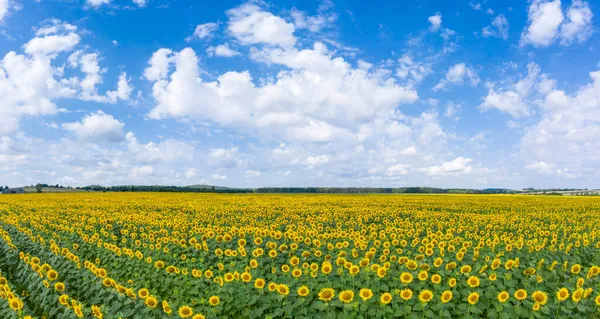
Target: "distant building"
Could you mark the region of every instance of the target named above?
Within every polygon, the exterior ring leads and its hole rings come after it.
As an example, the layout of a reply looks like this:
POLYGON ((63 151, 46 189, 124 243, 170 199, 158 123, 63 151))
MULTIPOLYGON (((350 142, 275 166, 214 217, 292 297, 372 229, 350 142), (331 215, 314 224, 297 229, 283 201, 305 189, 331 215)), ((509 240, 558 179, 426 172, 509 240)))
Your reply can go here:
POLYGON ((25 194, 25 191, 23 187, 19 187, 15 188, 11 188, 5 189, 2 191, 2 194, 25 194))

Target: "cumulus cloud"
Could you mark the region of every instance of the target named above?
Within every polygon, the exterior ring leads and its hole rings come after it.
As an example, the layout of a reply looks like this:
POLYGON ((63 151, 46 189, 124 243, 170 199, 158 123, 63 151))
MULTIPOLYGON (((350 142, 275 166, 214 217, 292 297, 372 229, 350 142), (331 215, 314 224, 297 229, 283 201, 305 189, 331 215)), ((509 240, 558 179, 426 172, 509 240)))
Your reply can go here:
POLYGON ((277 80, 256 84, 248 71, 223 73, 213 82, 202 81, 198 64, 198 57, 190 47, 175 53, 165 49, 158 50, 150 60, 145 73, 146 78, 153 81, 153 96, 158 104, 150 113, 148 117, 156 119, 167 117, 184 117, 208 120, 244 129, 253 129, 265 132, 278 133, 287 138, 318 141, 326 141, 335 138, 351 138, 357 123, 372 121, 379 112, 390 111, 401 103, 409 103, 417 99, 417 94, 412 88, 400 86, 390 77, 379 70, 367 70, 353 67, 341 58, 333 58, 322 43, 315 43, 313 49, 297 50, 268 49, 254 52, 254 60, 279 65, 287 69, 279 73, 277 80))
POLYGON ((49 55, 72 50, 81 40, 80 36, 76 33, 77 27, 68 23, 66 23, 57 19, 52 19, 43 23, 41 27, 36 32, 36 37, 32 39, 23 46, 26 53, 34 55, 49 55))
POLYGON ((398 61, 399 66, 396 70, 396 74, 399 78, 409 80, 410 83, 418 83, 422 81, 426 76, 432 73, 431 64, 415 61, 409 54, 404 54, 398 61))
POLYGON ((318 32, 326 28, 331 27, 333 23, 337 20, 337 16, 335 13, 331 13, 329 10, 333 5, 329 2, 325 2, 324 5, 319 6, 318 14, 314 16, 309 16, 306 12, 293 8, 290 12, 290 16, 292 17, 295 28, 300 29, 306 29, 312 32, 318 32))
POLYGON ((472 162, 472 158, 458 157, 453 160, 448 162, 445 162, 438 166, 431 166, 423 170, 426 174, 430 176, 449 175, 460 175, 470 173, 472 169, 472 166, 468 165, 472 162))
POLYGON ((561 25, 559 37, 560 37, 560 45, 569 45, 575 42, 581 43, 588 39, 592 33, 592 22, 593 14, 587 2, 579 0, 573 0, 571 5, 566 14, 567 18, 565 22, 561 25))
POLYGON ((285 20, 266 11, 257 5, 249 2, 227 11, 229 19, 228 24, 228 30, 236 39, 245 44, 256 44, 261 43, 280 46, 288 48, 293 47, 296 42, 294 34, 295 29, 294 24, 286 22, 285 20))
POLYGON ((476 72, 473 68, 469 67, 464 63, 460 63, 454 65, 449 68, 445 75, 445 78, 440 81, 437 85, 433 87, 433 91, 445 89, 449 85, 461 85, 467 81, 471 86, 477 86, 480 80, 476 72))
POLYGON ((490 26, 487 26, 483 28, 481 33, 483 37, 498 37, 506 40, 508 37, 509 24, 507 19, 503 14, 499 14, 492 22, 490 26))
POLYGON ((520 144, 521 152, 526 159, 534 163, 547 162, 551 158, 555 169, 561 166, 569 170, 562 169, 560 174, 564 177, 599 174, 597 167, 600 167, 600 140, 596 137, 600 136, 600 71, 594 71, 589 74, 591 82, 582 86, 571 94, 555 88, 546 94, 539 104, 541 108, 541 119, 536 124, 526 128, 520 144))
POLYGON ((203 39, 210 38, 214 32, 216 32, 219 28, 219 23, 215 23, 211 22, 212 23, 208 23, 200 24, 195 27, 193 35, 185 39, 189 42, 194 39, 203 39))
POLYGON ((87 4, 94 8, 97 8, 104 5, 109 4, 111 0, 86 0, 86 4, 87 4))
POLYGON ((147 3, 147 1, 145 0, 132 0, 134 4, 135 4, 139 7, 145 7, 147 3))
POLYGON ((530 44, 536 47, 547 47, 559 39, 560 45, 567 45, 584 42, 592 34, 592 19, 593 15, 588 3, 586 1, 574 0, 566 13, 567 17, 566 20, 562 9, 560 0, 534 0, 530 5, 528 13, 528 20, 529 24, 524 30, 521 36, 520 45, 523 46, 530 44))
POLYGON ((240 55, 240 52, 230 48, 228 43, 224 43, 226 44, 219 45, 215 47, 212 46, 208 47, 206 51, 209 56, 230 57, 240 55))
POLYGON ((528 64, 528 75, 507 88, 498 88, 492 83, 488 83, 489 90, 487 96, 485 96, 483 102, 479 107, 482 110, 496 109, 500 111, 508 114, 515 118, 519 118, 527 116, 533 115, 534 111, 529 107, 529 103, 527 99, 540 77, 540 69, 538 65, 532 62, 528 64))
POLYGON ((440 28, 442 23, 442 16, 439 12, 434 15, 429 17, 428 16, 428 20, 431 25, 430 24, 429 30, 433 32, 437 32, 440 28))
POLYGON ((73 133, 79 138, 86 141, 100 141, 117 142, 123 140, 123 129, 125 124, 117 120, 111 115, 105 113, 100 110, 94 113, 89 114, 83 117, 81 121, 79 122, 66 123, 62 124, 62 128, 73 133))

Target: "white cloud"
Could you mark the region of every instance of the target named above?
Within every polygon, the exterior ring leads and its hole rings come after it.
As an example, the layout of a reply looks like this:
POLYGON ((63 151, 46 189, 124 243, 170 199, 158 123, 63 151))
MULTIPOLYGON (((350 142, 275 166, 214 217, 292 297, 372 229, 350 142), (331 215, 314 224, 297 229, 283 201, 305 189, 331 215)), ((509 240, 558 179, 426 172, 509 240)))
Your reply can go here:
POLYGON ((111 0, 86 0, 86 3, 91 6, 95 8, 97 8, 103 5, 108 4, 109 4, 111 0))
POLYGON ((196 25, 193 35, 187 38, 186 37, 186 41, 190 41, 194 39, 194 38, 199 39, 204 39, 212 37, 212 34, 218 30, 219 28, 219 23, 206 23, 202 24, 196 25))
POLYGON ((184 174, 186 178, 191 179, 189 178, 193 178, 197 176, 197 170, 194 168, 188 168, 187 170, 186 168, 185 174, 184 174))
POLYGON ((171 58, 172 50, 162 48, 153 53, 151 58, 148 63, 148 67, 144 71, 144 77, 150 81, 154 81, 161 80, 166 77, 169 71, 169 67, 171 62, 171 58))
POLYGON ((230 48, 228 43, 224 43, 226 44, 219 45, 215 47, 212 46, 208 47, 206 51, 209 56, 230 57, 240 55, 240 52, 230 48))
POLYGON ((530 108, 528 104, 527 98, 540 77, 540 69, 538 65, 532 62, 528 63, 528 75, 520 80, 508 88, 504 89, 498 89, 491 83, 487 84, 489 88, 488 93, 483 102, 479 107, 482 110, 497 109, 512 116, 512 117, 517 118, 533 115, 535 113, 530 108))
POLYGON ((482 7, 480 3, 469 2, 469 5, 472 9, 477 10, 481 10, 482 7))
POLYGON ((319 10, 319 14, 315 16, 308 16, 306 13, 295 8, 292 8, 290 14, 294 22, 294 26, 298 29, 307 29, 312 32, 318 32, 325 28, 331 27, 333 23, 337 20, 337 14, 329 13, 325 10, 319 10))
POLYGON ((473 161, 471 158, 458 157, 453 160, 449 162, 445 162, 438 166, 431 166, 423 170, 426 174, 430 176, 449 175, 459 175, 466 174, 471 172, 472 168, 469 164, 473 161))
POLYGON ((238 148, 237 147, 233 147, 229 149, 221 148, 212 149, 210 152, 210 156, 213 158, 218 159, 228 159, 234 157, 238 150, 238 148))
POLYGON ((396 70, 396 75, 400 78, 409 80, 410 83, 418 83, 422 81, 426 76, 432 73, 431 64, 425 63, 420 63, 413 60, 410 55, 406 54, 398 59, 399 66, 396 70))
POLYGON ((261 172, 257 170, 246 170, 245 175, 249 177, 259 177, 261 176, 261 172))
POLYGON ((50 55, 72 50, 81 40, 80 36, 76 33, 77 27, 73 25, 63 22, 57 19, 52 19, 43 23, 41 28, 36 31, 36 36, 23 46, 25 52, 29 54, 50 55))
POLYGON ((477 86, 480 80, 476 72, 473 68, 467 67, 465 63, 460 63, 450 67, 445 75, 445 78, 440 81, 436 86, 434 86, 433 90, 439 90, 447 88, 448 84, 457 85, 461 85, 467 81, 472 86, 477 86))
POLYGON ((593 14, 587 2, 579 0, 573 0, 571 5, 566 14, 567 18, 560 28, 560 45, 569 45, 575 42, 581 43, 588 39, 592 33, 592 22, 593 14))
POLYGON ((547 163, 543 161, 538 162, 526 165, 527 169, 536 171, 543 174, 548 174, 553 172, 554 170, 554 165, 551 163, 547 163))
POLYGON ((146 177, 153 174, 154 173, 154 169, 153 167, 149 165, 144 165, 146 166, 137 166, 132 168, 130 172, 131 179, 132 178, 146 177))
POLYGON ((316 43, 313 49, 297 50, 268 49, 255 53, 254 59, 289 68, 279 73, 277 80, 264 82, 257 87, 249 72, 228 72, 219 76, 215 82, 204 82, 200 77, 198 58, 193 50, 189 48, 170 54, 170 50, 161 49, 154 54, 145 72, 146 78, 154 81, 153 92, 157 105, 149 114, 150 118, 158 119, 166 117, 188 117, 207 120, 244 129, 254 129, 265 132, 282 134, 282 137, 318 141, 326 141, 335 138, 350 138, 357 123, 372 121, 379 112, 392 111, 397 105, 417 100, 417 93, 411 88, 399 86, 391 77, 377 69, 370 70, 356 69, 341 58, 332 58, 323 44, 316 43), (174 64, 174 72, 169 74, 170 64, 174 64))
POLYGON ((0 22, 2 22, 9 14, 10 4, 9 0, 0 0, 0 22))
POLYGON ((411 146, 404 149, 400 152, 400 155, 407 156, 413 156, 417 154, 417 151, 415 147, 413 146, 411 146))
POLYGON ((525 133, 520 144, 522 156, 529 162, 548 162, 550 158, 555 168, 562 167, 560 177, 570 178, 577 176, 592 176, 599 173, 600 161, 600 114, 600 71, 590 72, 591 83, 582 86, 572 94, 556 89, 552 89, 539 104, 542 112, 540 122, 525 129, 525 133))
POLYGON ((309 156, 305 159, 304 163, 311 166, 320 165, 326 164, 330 162, 330 157, 327 155, 320 155, 316 156, 309 156))
POLYGON ((431 25, 429 28, 430 31, 435 32, 439 30, 441 26, 442 22, 442 16, 439 12, 434 15, 429 17, 428 16, 428 21, 429 21, 431 25))
POLYGON ((113 116, 98 110, 97 112, 84 116, 80 122, 66 123, 62 124, 63 129, 73 132, 79 138, 86 141, 104 141, 115 142, 123 140, 123 128, 125 124, 117 120, 113 116))
POLYGON ((560 0, 549 1, 545 0, 533 0, 529 8, 528 15, 529 26, 526 27, 521 36, 520 45, 523 46, 527 44, 531 44, 535 46, 548 46, 551 44, 558 32, 560 24, 563 22, 564 16, 562 12, 560 0))
POLYGON ((281 18, 263 10, 258 6, 252 3, 247 3, 226 11, 229 18, 228 25, 228 29, 231 34, 243 44, 255 44, 262 43, 281 46, 287 48, 293 47, 296 43, 296 39, 294 35, 295 28, 293 24, 287 22, 281 18))
POLYGON ((403 176, 408 174, 409 172, 410 165, 396 164, 396 165, 388 167, 386 173, 386 175, 391 176, 403 176))
POLYGON ((145 0, 133 0, 131 1, 139 7, 145 7, 147 3, 147 1, 145 0))
POLYGON ((566 13, 567 19, 563 13, 560 0, 534 0, 529 7, 529 12, 528 16, 529 24, 522 33, 520 43, 521 46, 531 44, 536 47, 547 47, 557 40, 559 40, 561 45, 569 45, 573 43, 581 43, 588 39, 592 33, 592 20, 593 14, 587 2, 580 0, 574 0, 566 13))
POLYGON ((482 29, 482 37, 498 37, 506 40, 508 37, 509 24, 507 19, 503 14, 499 14, 492 22, 490 26, 487 26, 482 29))
POLYGON ((227 178, 227 176, 218 174, 213 174, 212 177, 213 180, 223 180, 227 178))
POLYGON ((117 91, 111 91, 107 92, 107 96, 112 103, 115 103, 118 99, 125 100, 129 100, 131 94, 134 88, 129 85, 129 81, 125 72, 121 72, 117 85, 117 91))

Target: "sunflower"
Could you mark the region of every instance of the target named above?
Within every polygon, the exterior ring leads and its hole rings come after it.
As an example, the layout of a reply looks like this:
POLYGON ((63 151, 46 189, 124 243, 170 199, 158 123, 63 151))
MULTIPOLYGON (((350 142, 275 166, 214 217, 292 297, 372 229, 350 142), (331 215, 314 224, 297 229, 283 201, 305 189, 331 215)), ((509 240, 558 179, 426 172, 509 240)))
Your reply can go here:
POLYGON ((251 281, 252 277, 252 275, 251 274, 247 272, 243 272, 240 276, 241 280, 247 283, 251 281))
POLYGON ((163 311, 167 314, 171 314, 172 312, 172 310, 169 304, 166 300, 164 300, 162 301, 162 305, 163 311))
POLYGON ((442 293, 441 298, 442 303, 447 303, 452 299, 453 295, 453 294, 450 290, 446 290, 442 293))
POLYGON ((470 293, 467 299, 469 303, 469 304, 473 305, 477 303, 479 299, 479 294, 477 292, 474 292, 470 293))
POLYGON ((360 271, 360 267, 355 265, 352 265, 349 270, 349 272, 351 275, 355 275, 359 273, 360 271))
POLYGON ((423 281, 427 279, 428 278, 428 274, 426 270, 425 272, 424 270, 420 272, 419 271, 418 278, 419 280, 423 281))
POLYGON ((232 282, 234 279, 234 275, 231 273, 226 273, 223 278, 225 282, 232 282))
POLYGON ((460 268, 460 273, 463 274, 467 274, 471 272, 472 268, 472 267, 468 265, 465 265, 460 268))
POLYGON ((386 305, 390 303, 393 298, 391 294, 386 292, 387 293, 383 293, 380 297, 380 301, 381 303, 386 305))
POLYGON ((458 281, 454 278, 450 278, 448 282, 448 285, 451 287, 455 287, 457 282, 458 281))
POLYGON ((506 302, 509 298, 510 296, 508 292, 506 291, 501 291, 497 296, 498 301, 502 303, 506 302))
POLYGON ((541 304, 537 302, 533 304, 532 309, 534 311, 538 311, 540 309, 541 305, 541 304))
POLYGON ((419 295, 419 299, 422 303, 426 303, 432 300, 433 298, 433 292, 430 290, 424 289, 426 290, 421 291, 419 295))
POLYGON ((299 296, 304 297, 308 296, 310 292, 309 288, 306 286, 300 286, 302 287, 298 288, 297 292, 299 296))
POLYGON ((407 288, 400 291, 400 297, 405 300, 409 300, 411 299, 413 295, 413 291, 412 290, 407 288))
POLYGON ((600 307, 600 294, 598 295, 597 295, 595 299, 595 303, 597 307, 600 307))
POLYGON ((327 274, 331 273, 332 269, 332 267, 331 263, 327 262, 324 262, 321 267, 321 271, 322 273, 327 275, 327 274))
POLYGON ((152 308, 156 308, 158 302, 156 298, 152 296, 150 296, 145 299, 145 303, 148 307, 152 308))
POLYGON ((572 301, 576 302, 576 303, 580 302, 583 297, 584 293, 584 291, 582 288, 578 288, 572 293, 571 297, 572 301))
POLYGON ((263 289, 265 285, 265 280, 262 278, 257 278, 254 283, 254 287, 258 289, 263 289))
POLYGON ((302 274, 302 270, 297 268, 292 271, 292 276, 296 278, 299 278, 302 274))
POLYGON ((515 291, 514 296, 517 300, 521 301, 527 298, 527 294, 526 290, 522 289, 518 289, 520 290, 515 291))
POLYGON ((434 284, 438 284, 440 283, 442 278, 441 277, 439 274, 435 274, 431 276, 431 282, 434 284))
POLYGON ((480 280, 479 278, 475 276, 472 276, 468 278, 467 283, 471 288, 475 288, 479 286, 480 284, 480 280))
POLYGON ((277 290, 277 284, 272 282, 270 282, 267 287, 269 291, 273 292, 273 291, 277 290))
POLYGON ((138 291, 138 296, 143 299, 147 298, 150 294, 148 290, 149 289, 143 288, 138 291))
POLYGON ((373 293, 371 289, 367 288, 362 288, 361 290, 360 288, 359 294, 360 298, 364 301, 366 301, 372 298, 373 297, 373 293))
POLYGON ((493 273, 488 276, 490 277, 488 277, 490 281, 496 281, 497 279, 497 274, 495 273, 493 273))
POLYGON ((570 270, 572 274, 578 274, 581 270, 581 265, 577 264, 574 264, 571 268, 570 270))
POLYGON ((220 300, 219 296, 214 295, 209 298, 209 303, 211 306, 215 306, 219 305, 220 301, 220 300))
POLYGON ((54 286, 55 290, 59 292, 63 292, 65 290, 65 286, 64 283, 60 282, 57 282, 54 286))
POLYGON ((535 291, 531 296, 534 301, 539 304, 544 305, 547 303, 547 294, 544 292, 537 290, 539 291, 535 291))
POLYGON ((69 303, 69 296, 65 294, 64 294, 59 297, 59 303, 64 306, 68 307, 69 303))
POLYGON ((354 292, 351 290, 345 290, 340 293, 338 297, 341 302, 345 303, 349 303, 353 300, 354 296, 354 292))
POLYGON ((569 293, 568 289, 564 288, 559 289, 556 295, 558 300, 560 301, 564 301, 569 298, 569 293))
POLYGON ((332 300, 334 297, 335 293, 334 289, 330 288, 323 288, 319 291, 318 295, 320 300, 325 301, 327 302, 332 300))
POLYGON ((288 295, 290 290, 288 285, 283 284, 279 284, 277 287, 277 290, 280 295, 286 296, 288 295))
POLYGON ((92 305, 91 307, 92 313, 93 316, 98 319, 102 319, 103 318, 103 314, 99 306, 95 305, 92 305))
POLYGON ((405 284, 408 284, 412 282, 413 280, 413 275, 407 272, 403 272, 400 276, 400 281, 405 284))
POLYGON ((193 316, 192 319, 205 319, 207 318, 203 315, 201 314, 197 314, 193 316))
POLYGON ((23 308, 23 303, 20 299, 16 298, 13 298, 9 300, 9 305, 11 309, 17 312, 23 308))
POLYGON ((377 269, 377 275, 379 278, 383 278, 385 277, 387 273, 387 269, 383 267, 381 267, 377 269))
POLYGON ((54 270, 49 270, 47 273, 47 278, 51 281, 56 280, 58 277, 58 273, 54 270))
POLYGON ((193 315, 193 311, 191 307, 187 306, 183 306, 179 308, 178 313, 181 318, 187 318, 192 316, 193 315))

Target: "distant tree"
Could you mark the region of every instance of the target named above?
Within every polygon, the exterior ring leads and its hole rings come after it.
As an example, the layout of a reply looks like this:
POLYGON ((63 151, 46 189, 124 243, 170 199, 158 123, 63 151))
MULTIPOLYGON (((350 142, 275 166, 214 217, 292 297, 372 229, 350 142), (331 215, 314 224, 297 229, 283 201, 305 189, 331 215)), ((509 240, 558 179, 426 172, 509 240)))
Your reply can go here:
POLYGON ((39 183, 35 186, 37 193, 41 193, 42 191, 43 185, 39 183))

